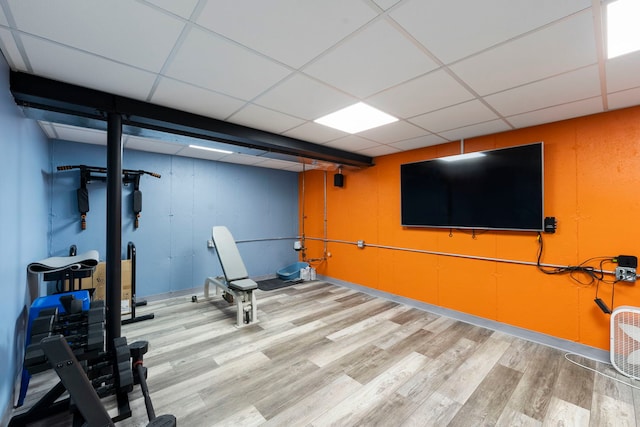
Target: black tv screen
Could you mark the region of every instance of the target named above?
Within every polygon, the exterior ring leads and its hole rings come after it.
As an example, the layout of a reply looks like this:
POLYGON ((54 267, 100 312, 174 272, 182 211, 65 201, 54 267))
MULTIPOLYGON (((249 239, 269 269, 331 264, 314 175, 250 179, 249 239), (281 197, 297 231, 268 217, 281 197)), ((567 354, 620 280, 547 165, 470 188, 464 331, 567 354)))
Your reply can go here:
POLYGON ((544 218, 543 213, 543 143, 538 143, 480 152, 480 157, 448 161, 454 156, 401 165, 401 226, 417 227, 543 231, 544 218))

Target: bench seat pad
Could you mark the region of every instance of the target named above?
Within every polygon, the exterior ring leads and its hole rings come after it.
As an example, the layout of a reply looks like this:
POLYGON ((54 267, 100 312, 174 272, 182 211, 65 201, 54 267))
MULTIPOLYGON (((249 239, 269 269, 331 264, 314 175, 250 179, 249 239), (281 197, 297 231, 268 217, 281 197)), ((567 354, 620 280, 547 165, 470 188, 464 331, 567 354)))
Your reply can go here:
POLYGON ((258 288, 258 286, 256 282, 250 279, 246 278, 247 279, 241 279, 232 281, 228 284, 230 288, 244 291, 256 289, 258 288))

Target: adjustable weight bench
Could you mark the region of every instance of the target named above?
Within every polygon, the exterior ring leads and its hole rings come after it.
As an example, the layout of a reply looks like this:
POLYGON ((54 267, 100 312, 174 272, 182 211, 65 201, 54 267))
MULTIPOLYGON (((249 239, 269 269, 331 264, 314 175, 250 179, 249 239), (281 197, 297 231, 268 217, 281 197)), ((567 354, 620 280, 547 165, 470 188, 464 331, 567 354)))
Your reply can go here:
POLYGON ((250 279, 247 271, 238 250, 234 239, 229 230, 224 226, 213 226, 212 231, 212 237, 217 255, 223 271, 224 277, 207 277, 204 284, 204 297, 209 298, 209 285, 216 285, 216 294, 222 290, 224 299, 230 302, 235 301, 237 308, 237 327, 257 322, 257 303, 254 291, 258 288, 257 283, 250 279))

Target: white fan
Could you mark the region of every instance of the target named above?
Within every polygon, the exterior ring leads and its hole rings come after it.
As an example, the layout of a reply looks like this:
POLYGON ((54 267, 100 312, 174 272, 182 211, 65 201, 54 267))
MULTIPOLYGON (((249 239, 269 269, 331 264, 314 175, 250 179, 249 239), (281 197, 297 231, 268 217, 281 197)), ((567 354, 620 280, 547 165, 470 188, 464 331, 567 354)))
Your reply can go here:
POLYGON ((611 314, 610 335, 610 360, 616 370, 625 375, 634 379, 640 379, 640 307, 622 306, 615 309, 611 314))

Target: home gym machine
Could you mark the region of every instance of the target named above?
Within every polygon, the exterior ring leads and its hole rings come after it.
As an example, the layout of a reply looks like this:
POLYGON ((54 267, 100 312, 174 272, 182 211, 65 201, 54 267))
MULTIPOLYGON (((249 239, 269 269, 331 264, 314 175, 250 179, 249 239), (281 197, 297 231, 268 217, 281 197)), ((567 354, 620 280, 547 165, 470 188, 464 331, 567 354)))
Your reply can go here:
POLYGON ((83 299, 74 297, 85 290, 45 297, 53 306, 40 309, 35 319, 31 322, 30 341, 25 353, 24 365, 31 375, 54 369, 60 380, 54 387, 26 412, 15 416, 11 420, 9 426, 25 426, 30 423, 67 410, 73 415, 73 426, 113 426, 115 422, 131 417, 128 395, 133 389, 134 385, 139 384, 143 395, 150 426, 176 426, 176 419, 171 415, 156 417, 146 383, 147 372, 143 364, 143 355, 148 351, 148 343, 141 340, 128 345, 125 337, 118 337, 113 340, 113 351, 105 350, 105 302, 100 300, 91 302, 88 310, 83 310, 83 299), (118 413, 112 419, 100 399, 112 395, 116 396, 118 413), (66 399, 58 400, 66 390, 69 395, 66 399), (59 299, 60 308, 54 300, 59 299))
POLYGON ((27 366, 35 372, 39 369, 54 369, 61 381, 25 413, 14 416, 10 422, 10 426, 21 426, 67 408, 73 412, 74 426, 111 426, 116 422, 131 416, 129 393, 136 383, 140 384, 151 426, 176 426, 176 418, 171 415, 156 417, 148 393, 142 355, 146 352, 148 344, 143 341, 129 345, 121 334, 121 315, 120 306, 121 294, 122 192, 123 176, 127 173, 122 168, 122 138, 123 116, 118 111, 117 102, 98 106, 99 118, 107 121, 107 167, 105 171, 107 204, 106 227, 106 295, 103 310, 98 302, 93 308, 96 314, 77 312, 77 304, 72 300, 63 303, 69 306, 68 318, 53 310, 45 311, 35 331, 32 324, 30 356, 27 366), (100 396, 102 392, 116 396, 118 413, 115 417, 111 418, 100 401, 100 396), (102 329, 104 340, 97 342, 96 329, 102 329), (105 316, 101 327, 95 327, 96 319, 105 316), (58 400, 65 390, 69 392, 69 398, 58 400))

